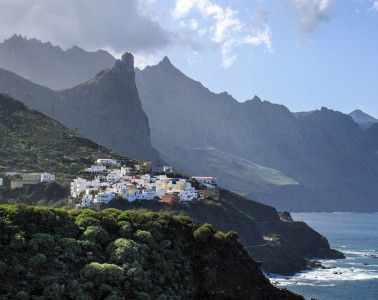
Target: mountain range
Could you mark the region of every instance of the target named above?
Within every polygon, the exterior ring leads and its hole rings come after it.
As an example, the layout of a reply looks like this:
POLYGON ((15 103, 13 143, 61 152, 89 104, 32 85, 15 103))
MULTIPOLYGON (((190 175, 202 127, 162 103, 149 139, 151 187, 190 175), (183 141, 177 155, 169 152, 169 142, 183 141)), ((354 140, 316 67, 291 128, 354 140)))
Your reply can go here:
POLYGON ((241 103, 225 92, 217 94, 210 91, 200 83, 188 77, 172 65, 166 56, 157 66, 149 66, 142 70, 136 69, 134 73, 131 55, 125 54, 121 60, 117 60, 112 69, 101 71, 92 79, 75 87, 61 91, 53 91, 26 80, 8 71, 0 70, 0 90, 22 101, 29 106, 49 115, 83 135, 133 158, 155 161, 163 160, 188 175, 208 175, 217 177, 221 186, 276 207, 281 210, 298 211, 377 211, 378 177, 378 131, 376 123, 366 129, 350 116, 324 107, 319 110, 303 113, 292 113, 285 106, 263 101, 258 96, 241 103))
POLYGON ((136 71, 137 86, 143 106, 150 120, 152 144, 158 149, 164 159, 189 174, 204 174, 217 176, 223 186, 281 209, 293 211, 363 211, 378 210, 378 203, 376 197, 378 193, 378 160, 376 143, 378 136, 372 130, 362 130, 350 116, 326 108, 299 115, 293 115, 286 107, 261 100, 256 96, 251 100, 240 103, 226 93, 214 94, 201 84, 189 78, 171 64, 167 56, 157 65, 136 71))
POLYGON ((115 63, 115 58, 106 51, 100 50, 93 52, 88 52, 76 46, 65 51, 57 46, 53 46, 50 42, 44 43, 36 39, 30 39, 14 34, 11 38, 7 39, 2 43, 0 43, 0 64, 1 68, 8 70, 17 74, 36 83, 56 90, 68 88, 75 86, 88 80, 95 76, 97 72, 103 69, 109 68, 115 63))

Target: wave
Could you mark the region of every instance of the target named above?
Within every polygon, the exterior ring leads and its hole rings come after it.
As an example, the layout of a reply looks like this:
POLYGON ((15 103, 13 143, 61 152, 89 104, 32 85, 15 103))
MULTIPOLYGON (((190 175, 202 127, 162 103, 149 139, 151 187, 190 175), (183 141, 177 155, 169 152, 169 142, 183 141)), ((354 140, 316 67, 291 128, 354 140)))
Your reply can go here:
POLYGON ((337 267, 332 269, 320 269, 298 273, 293 276, 268 276, 272 283, 280 286, 299 285, 333 286, 334 282, 347 281, 377 280, 378 280, 378 270, 370 270, 358 268, 349 268, 337 267))

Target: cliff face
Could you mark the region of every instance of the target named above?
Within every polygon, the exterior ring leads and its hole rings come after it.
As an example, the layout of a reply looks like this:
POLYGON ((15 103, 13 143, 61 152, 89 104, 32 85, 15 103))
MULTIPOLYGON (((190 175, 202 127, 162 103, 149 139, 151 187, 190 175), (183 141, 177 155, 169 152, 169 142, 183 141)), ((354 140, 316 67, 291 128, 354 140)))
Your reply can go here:
POLYGON ((131 54, 125 54, 121 60, 117 60, 112 69, 102 71, 89 81, 73 88, 61 91, 54 91, 38 85, 8 71, 0 70, 0 91, 4 92, 21 101, 28 106, 37 110, 48 116, 52 117, 68 127, 89 138, 122 154, 141 160, 156 161, 160 159, 156 150, 151 147, 148 119, 142 108, 135 83, 135 76, 133 64, 133 58, 131 54))
POLYGON ((187 77, 178 70, 166 58, 157 65, 136 71, 136 79, 143 107, 150 119, 152 144, 162 153, 163 159, 190 175, 204 174, 217 177, 222 186, 252 198, 256 198, 281 210, 300 211, 377 211, 378 205, 375 196, 378 192, 378 161, 374 139, 354 122, 350 116, 324 108, 313 112, 293 115, 286 107, 259 100, 258 96, 241 104, 226 93, 216 94, 211 92, 199 83, 187 77), (170 132, 169 136, 164 134, 170 132))
POLYGON ((236 231, 240 236, 240 241, 253 259, 257 260, 262 263, 261 267, 265 272, 289 275, 307 269, 308 258, 325 258, 340 259, 345 257, 340 252, 331 249, 326 238, 303 223, 281 218, 274 208, 238 195, 226 190, 220 190, 221 201, 203 201, 188 203, 175 203, 167 204, 151 201, 138 201, 130 203, 120 200, 110 202, 109 206, 123 210, 141 208, 157 211, 165 210, 170 211, 183 212, 199 223, 210 223, 216 228, 223 231, 236 231))
POLYGON ((44 43, 35 39, 29 39, 15 35, 0 44, 0 68, 6 69, 34 82, 43 85, 52 89, 61 89, 70 88, 88 80, 94 76, 100 70, 109 68, 115 63, 115 58, 107 52, 102 50, 94 52, 88 52, 76 46, 64 51, 59 46, 54 46, 50 43, 44 43))

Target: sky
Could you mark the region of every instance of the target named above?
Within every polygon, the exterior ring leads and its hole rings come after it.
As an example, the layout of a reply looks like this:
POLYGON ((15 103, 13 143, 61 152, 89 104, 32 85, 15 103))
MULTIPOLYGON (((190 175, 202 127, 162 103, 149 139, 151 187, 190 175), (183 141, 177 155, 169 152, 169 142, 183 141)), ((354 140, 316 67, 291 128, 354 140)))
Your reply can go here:
POLYGON ((88 50, 105 49, 118 57, 127 51, 134 54, 137 67, 141 68, 158 62, 167 55, 173 64, 188 76, 200 82, 212 91, 218 93, 226 91, 239 101, 251 100, 255 94, 264 100, 284 105, 292 111, 308 111, 325 107, 348 113, 355 109, 360 109, 378 118, 378 0, 139 0, 0 0, 0 41, 15 34, 50 42, 65 49, 76 45, 88 50))

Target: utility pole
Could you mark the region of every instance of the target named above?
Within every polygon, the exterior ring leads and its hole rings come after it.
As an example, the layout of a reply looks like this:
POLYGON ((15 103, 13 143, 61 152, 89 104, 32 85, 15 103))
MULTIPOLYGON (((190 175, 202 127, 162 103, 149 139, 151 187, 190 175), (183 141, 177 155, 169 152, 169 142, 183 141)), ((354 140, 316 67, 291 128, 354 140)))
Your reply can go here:
POLYGON ((54 119, 54 111, 55 105, 55 101, 53 101, 52 108, 52 119, 54 119))

